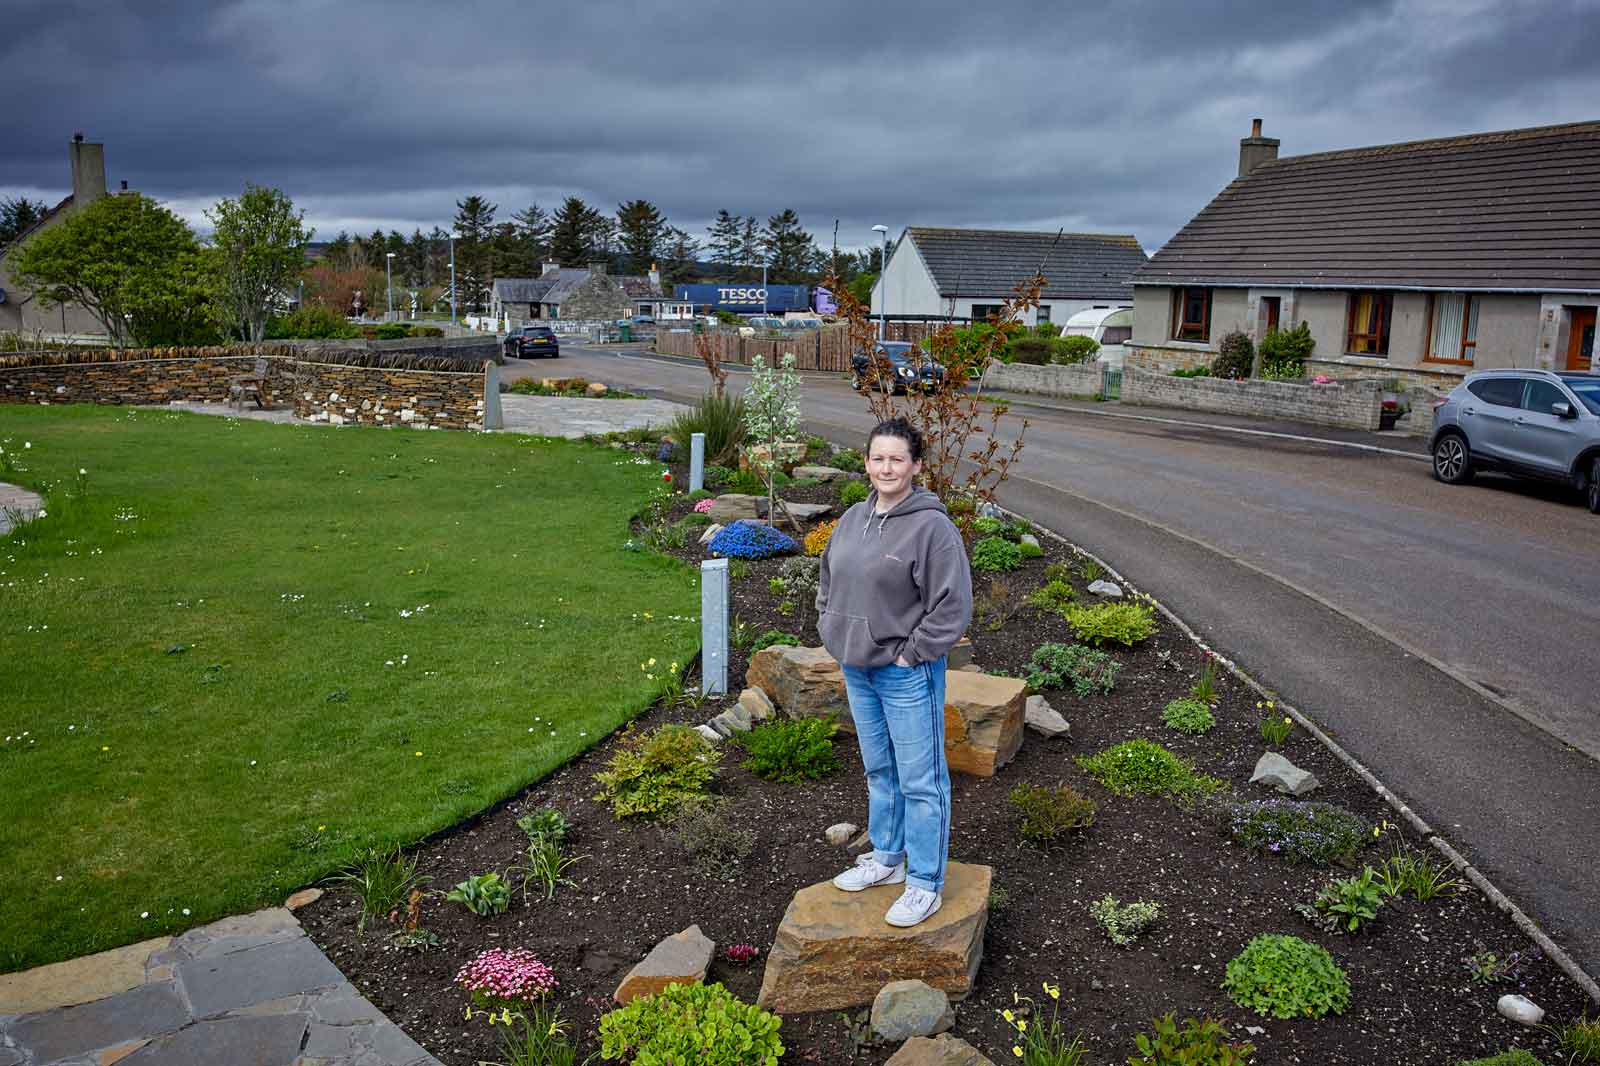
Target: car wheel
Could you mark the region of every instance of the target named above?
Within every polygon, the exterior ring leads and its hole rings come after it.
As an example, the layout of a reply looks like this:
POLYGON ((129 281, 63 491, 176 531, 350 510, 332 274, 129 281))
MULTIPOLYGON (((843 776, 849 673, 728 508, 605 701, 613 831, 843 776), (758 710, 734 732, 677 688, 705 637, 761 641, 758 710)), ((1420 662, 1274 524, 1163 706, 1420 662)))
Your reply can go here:
POLYGON ((1463 484, 1471 480, 1473 474, 1469 445, 1459 433, 1444 433, 1436 440, 1433 448, 1432 461, 1433 475, 1441 482, 1454 485, 1463 484))
POLYGON ((1587 485, 1586 500, 1588 508, 1592 514, 1600 515, 1600 458, 1596 458, 1592 463, 1587 485))

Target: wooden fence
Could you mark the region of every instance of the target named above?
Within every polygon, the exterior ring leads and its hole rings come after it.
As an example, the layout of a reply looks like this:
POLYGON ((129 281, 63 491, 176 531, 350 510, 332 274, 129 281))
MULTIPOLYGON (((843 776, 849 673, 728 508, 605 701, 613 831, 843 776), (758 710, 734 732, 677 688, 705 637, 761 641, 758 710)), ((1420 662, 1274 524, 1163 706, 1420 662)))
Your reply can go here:
MULTIPOLYGON (((763 357, 769 367, 778 365, 785 354, 795 354, 797 369, 849 373, 851 353, 848 328, 843 324, 832 324, 817 330, 798 331, 779 338, 741 336, 736 328, 710 330, 704 336, 721 362, 749 365, 757 355, 763 357)), ((691 332, 657 328, 654 350, 659 354, 697 358, 696 335, 691 332)), ((943 322, 889 322, 887 326, 888 340, 918 342, 945 327, 943 322)))

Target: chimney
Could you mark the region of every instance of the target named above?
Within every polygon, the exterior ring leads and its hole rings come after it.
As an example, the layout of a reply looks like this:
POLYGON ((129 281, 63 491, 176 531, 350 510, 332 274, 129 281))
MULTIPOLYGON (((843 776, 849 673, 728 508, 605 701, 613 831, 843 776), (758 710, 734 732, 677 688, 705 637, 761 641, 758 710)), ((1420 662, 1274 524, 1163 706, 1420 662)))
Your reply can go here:
POLYGON ((80 132, 74 135, 70 148, 70 155, 73 191, 73 204, 75 208, 80 208, 107 194, 103 144, 84 141, 84 135, 80 132))
POLYGON ((541 276, 553 273, 560 270, 560 266, 559 262, 547 261, 542 264, 541 276))
POLYGON ((128 183, 126 179, 120 180, 120 192, 128 192, 128 183))
POLYGON ((660 273, 657 264, 652 263, 648 274, 649 280, 652 290, 659 292, 661 287, 661 282, 660 273))
POLYGON ((591 275, 606 275, 608 271, 608 263, 604 260, 596 260, 589 263, 588 270, 591 275))
POLYGON ((1262 119, 1254 118, 1250 137, 1241 139, 1238 176, 1245 177, 1260 165, 1277 159, 1280 140, 1262 136, 1262 119))

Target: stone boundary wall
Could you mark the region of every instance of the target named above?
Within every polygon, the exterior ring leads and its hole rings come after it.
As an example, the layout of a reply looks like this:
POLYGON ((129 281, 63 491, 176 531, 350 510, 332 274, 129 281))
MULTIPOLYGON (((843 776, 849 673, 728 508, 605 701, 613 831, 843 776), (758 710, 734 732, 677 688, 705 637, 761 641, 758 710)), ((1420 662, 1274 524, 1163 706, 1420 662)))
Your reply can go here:
POLYGON ((1067 365, 1048 365, 1010 364, 993 361, 985 371, 982 381, 982 388, 1069 398, 1096 397, 1102 394, 1104 375, 1103 365, 1097 362, 1067 365))
POLYGON ((1261 380, 1237 381, 1213 378, 1180 378, 1127 365, 1124 369, 1120 402, 1131 405, 1147 405, 1266 418, 1273 418, 1376 431, 1380 424, 1381 390, 1376 381, 1349 381, 1325 386, 1261 380))
POLYGON ((267 395, 274 407, 292 406, 297 417, 336 424, 407 425, 422 428, 483 429, 484 420, 486 360, 461 360, 459 369, 351 365, 339 362, 340 354, 362 358, 385 354, 354 351, 346 341, 341 352, 322 345, 315 351, 296 346, 265 346, 260 349, 213 348, 29 353, 0 357, 0 403, 158 405, 180 402, 223 404, 229 402, 229 386, 233 378, 252 373, 257 357, 267 358, 267 395))
POLYGON ((1126 345, 1125 368, 1134 368, 1167 374, 1174 370, 1186 370, 1201 366, 1209 367, 1219 353, 1212 347, 1170 347, 1134 344, 1130 342, 1126 345))

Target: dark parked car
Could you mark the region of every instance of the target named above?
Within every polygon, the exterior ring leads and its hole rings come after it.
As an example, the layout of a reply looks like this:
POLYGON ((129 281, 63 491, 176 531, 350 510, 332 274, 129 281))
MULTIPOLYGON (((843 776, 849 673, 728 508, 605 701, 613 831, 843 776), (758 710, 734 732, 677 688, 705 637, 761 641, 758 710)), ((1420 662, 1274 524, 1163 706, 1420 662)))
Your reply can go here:
POLYGON ((539 326, 526 326, 507 335, 503 347, 505 356, 522 358, 539 357, 560 357, 559 339, 551 328, 539 326))
POLYGON ((1450 484, 1465 484, 1477 471, 1492 471, 1566 483, 1583 492, 1590 511, 1600 515, 1600 374, 1533 370, 1493 370, 1472 374, 1436 408, 1429 444, 1435 478, 1450 484))
MULTIPOLYGON (((889 367, 884 379, 877 382, 876 387, 883 391, 905 393, 914 388, 926 392, 932 392, 944 381, 945 369, 923 351, 906 342, 879 342, 874 346, 879 356, 888 360, 889 367)), ((865 352, 858 352, 852 356, 852 389, 863 391, 873 386, 874 371, 871 360, 865 352)))

